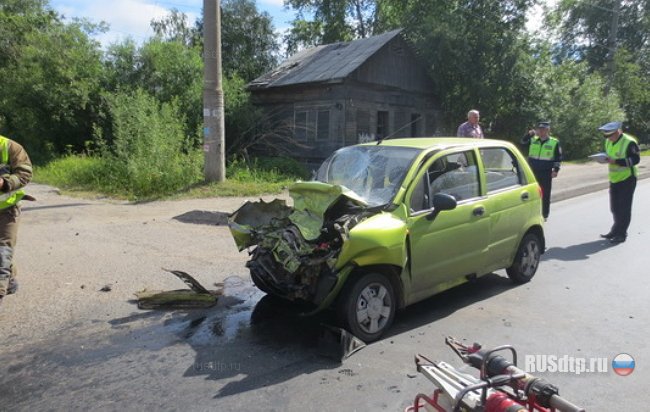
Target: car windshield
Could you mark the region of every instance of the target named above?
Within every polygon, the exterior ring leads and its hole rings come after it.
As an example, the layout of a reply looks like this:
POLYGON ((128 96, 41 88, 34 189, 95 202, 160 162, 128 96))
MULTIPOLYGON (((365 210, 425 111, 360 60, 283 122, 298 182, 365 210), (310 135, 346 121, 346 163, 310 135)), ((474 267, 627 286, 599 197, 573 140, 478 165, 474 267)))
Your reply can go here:
POLYGON ((359 196, 364 199, 369 206, 377 206, 389 203, 395 195, 415 157, 420 153, 422 149, 401 147, 376 145, 372 146, 351 146, 340 149, 333 154, 322 164, 317 173, 316 180, 326 183, 344 186, 353 191, 359 196))

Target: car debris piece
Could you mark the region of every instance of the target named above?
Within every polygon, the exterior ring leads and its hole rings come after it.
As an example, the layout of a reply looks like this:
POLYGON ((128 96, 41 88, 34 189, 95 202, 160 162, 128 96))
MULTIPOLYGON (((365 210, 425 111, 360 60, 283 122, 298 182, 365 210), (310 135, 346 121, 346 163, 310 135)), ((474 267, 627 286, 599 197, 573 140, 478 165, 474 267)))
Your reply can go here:
POLYGON ((108 284, 107 284, 100 288, 99 291, 104 292, 110 292, 112 289, 112 285, 108 284))
POLYGON ((169 270, 163 268, 163 270, 173 274, 183 281, 191 289, 183 289, 167 291, 153 290, 144 289, 135 293, 139 309, 189 309, 208 308, 216 305, 218 298, 223 292, 223 288, 216 290, 208 290, 190 275, 185 272, 176 270, 169 270))
POLYGON ((195 279, 187 273, 182 271, 177 270, 173 270, 162 268, 163 270, 173 274, 180 279, 195 292, 205 294, 210 294, 210 292, 206 289, 195 279))
POLYGON ((335 360, 341 362, 366 346, 366 344, 358 338, 346 330, 341 328, 331 326, 322 324, 321 335, 320 333, 318 344, 318 354, 335 360))

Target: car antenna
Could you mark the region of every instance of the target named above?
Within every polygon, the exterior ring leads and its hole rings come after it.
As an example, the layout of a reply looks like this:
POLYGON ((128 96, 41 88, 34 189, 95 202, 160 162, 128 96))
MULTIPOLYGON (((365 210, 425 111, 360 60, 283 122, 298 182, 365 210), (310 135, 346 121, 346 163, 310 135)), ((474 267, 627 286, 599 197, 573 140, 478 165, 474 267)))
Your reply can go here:
POLYGON ((407 123, 403 126, 396 130, 392 133, 385 137, 378 138, 377 145, 379 145, 385 140, 391 139, 392 138, 399 132, 422 118, 419 117, 407 123))

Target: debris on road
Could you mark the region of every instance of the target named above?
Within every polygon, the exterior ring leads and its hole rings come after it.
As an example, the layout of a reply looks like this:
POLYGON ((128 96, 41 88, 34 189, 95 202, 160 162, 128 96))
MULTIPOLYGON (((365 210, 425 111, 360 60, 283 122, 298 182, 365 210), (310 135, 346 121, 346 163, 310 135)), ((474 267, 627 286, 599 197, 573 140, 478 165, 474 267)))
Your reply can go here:
POLYGON ((341 328, 331 326, 322 324, 321 335, 320 333, 318 344, 318 354, 335 360, 341 362, 366 346, 366 344, 358 338, 346 330, 341 328))
POLYGON ((100 288, 99 291, 104 292, 108 292, 112 291, 112 285, 108 284, 107 284, 100 288))
POLYGON ((183 289, 167 291, 153 290, 149 290, 145 289, 136 293, 138 309, 189 309, 208 308, 216 305, 218 298, 223 292, 223 288, 216 290, 208 290, 189 274, 185 272, 176 270, 169 270, 163 268, 163 270, 173 274, 183 281, 190 289, 183 289))

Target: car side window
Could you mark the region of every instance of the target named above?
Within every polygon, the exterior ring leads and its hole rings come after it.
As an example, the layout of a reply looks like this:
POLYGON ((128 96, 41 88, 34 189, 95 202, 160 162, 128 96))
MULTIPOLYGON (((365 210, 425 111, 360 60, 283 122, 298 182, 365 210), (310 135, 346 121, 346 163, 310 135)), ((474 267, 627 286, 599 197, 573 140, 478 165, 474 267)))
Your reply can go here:
POLYGON ((523 184, 523 175, 515 156, 508 150, 504 148, 487 148, 480 151, 482 160, 484 165, 484 171, 486 179, 487 189, 488 194, 508 188, 523 184))
POLYGON ((466 151, 447 155, 438 159, 431 165, 417 184, 412 193, 410 205, 412 211, 428 210, 431 206, 431 200, 436 193, 443 193, 452 195, 458 202, 480 196, 478 168, 475 156, 472 151, 466 151))

